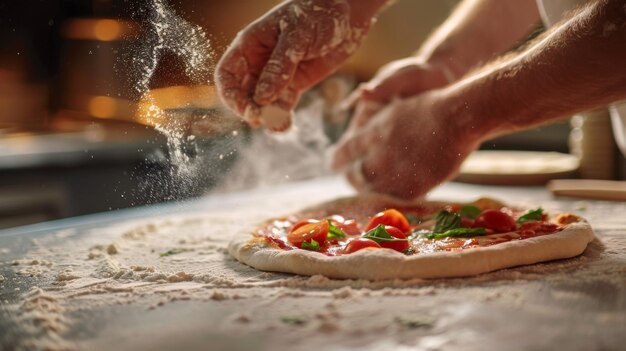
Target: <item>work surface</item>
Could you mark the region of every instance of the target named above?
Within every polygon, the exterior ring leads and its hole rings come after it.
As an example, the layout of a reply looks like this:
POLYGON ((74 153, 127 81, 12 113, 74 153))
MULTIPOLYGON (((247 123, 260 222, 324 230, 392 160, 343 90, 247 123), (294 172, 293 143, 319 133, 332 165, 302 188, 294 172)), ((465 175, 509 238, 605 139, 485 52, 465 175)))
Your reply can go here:
POLYGON ((320 276, 308 277, 258 272, 230 258, 225 249, 232 233, 269 217, 286 214, 321 201, 352 194, 347 184, 336 177, 230 194, 217 194, 189 203, 148 207, 0 231, 0 349, 169 350, 173 349, 232 350, 344 350, 365 348, 375 350, 488 350, 492 349, 525 350, 563 349, 574 350, 624 350, 626 338, 626 204, 590 201, 554 200, 541 188, 483 187, 451 183, 435 190, 428 198, 462 201, 489 195, 514 204, 541 205, 549 209, 574 211, 590 219, 598 237, 580 257, 537 265, 514 268, 463 279, 392 281, 331 280, 320 276))

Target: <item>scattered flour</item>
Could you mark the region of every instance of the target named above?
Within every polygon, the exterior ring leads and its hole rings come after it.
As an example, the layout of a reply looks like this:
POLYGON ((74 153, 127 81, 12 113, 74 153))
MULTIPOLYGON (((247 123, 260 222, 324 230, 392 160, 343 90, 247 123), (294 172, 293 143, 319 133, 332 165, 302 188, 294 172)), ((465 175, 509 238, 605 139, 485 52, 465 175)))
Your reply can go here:
POLYGON ((107 246, 106 250, 107 254, 112 255, 117 254, 119 251, 119 247, 114 243, 113 243, 108 246, 107 246))
POLYGON ((72 280, 80 278, 79 276, 72 274, 72 272, 70 271, 66 271, 58 273, 56 281, 57 280, 59 282, 63 282, 72 280))
POLYGON ((24 276, 36 277, 49 272, 53 264, 47 260, 37 259, 22 259, 13 261, 11 264, 14 266, 20 267, 16 270, 16 274, 24 276))
MULTIPOLYGON (((336 337, 363 336, 355 339, 364 343, 368 336, 383 333, 420 333, 421 329, 406 327, 391 329, 395 317, 408 318, 410 327, 412 318, 419 320, 425 316, 436 321, 437 328, 465 324, 458 311, 439 310, 432 307, 465 301, 486 306, 514 311, 527 311, 538 299, 575 305, 590 300, 587 291, 561 289, 574 281, 590 286, 601 284, 614 291, 624 291, 626 271, 626 237, 618 227, 626 228, 626 221, 617 215, 596 225, 601 240, 593 242, 582 257, 504 270, 464 279, 366 281, 362 280, 334 280, 319 275, 307 277, 278 273, 260 272, 239 263, 227 255, 226 247, 231 234, 276 214, 277 208, 298 208, 297 198, 290 203, 276 198, 276 204, 268 203, 263 209, 242 207, 235 211, 195 213, 128 222, 93 230, 83 235, 73 234, 70 240, 54 234, 38 238, 36 247, 25 258, 11 262, 9 266, 21 277, 30 279, 36 285, 12 305, 22 333, 27 336, 18 349, 73 349, 82 348, 65 339, 64 333, 79 327, 71 317, 73 313, 118 305, 142 306, 149 311, 182 301, 231 305, 232 313, 220 329, 226 333, 243 328, 250 332, 280 331, 290 338, 303 331, 336 337), (309 321, 300 323, 297 318, 281 322, 283 316, 295 316, 309 321), (245 218, 239 213, 255 213, 245 218)), ((589 204, 585 214, 594 223, 594 218, 606 218, 605 211, 617 209, 600 204, 589 204)), ((618 311, 602 311, 594 321, 610 325, 625 321, 618 311)))

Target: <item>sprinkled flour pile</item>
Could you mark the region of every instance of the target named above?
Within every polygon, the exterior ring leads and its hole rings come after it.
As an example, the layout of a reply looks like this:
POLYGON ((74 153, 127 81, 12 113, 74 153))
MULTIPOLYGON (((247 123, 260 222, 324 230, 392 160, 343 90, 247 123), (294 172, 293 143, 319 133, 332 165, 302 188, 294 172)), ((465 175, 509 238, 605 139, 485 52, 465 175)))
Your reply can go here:
MULTIPOLYGON (((623 291, 626 284, 626 222, 618 216, 607 216, 611 221, 593 222, 624 207, 600 203, 588 204, 585 213, 600 233, 601 241, 594 241, 582 256, 572 259, 505 270, 466 279, 390 281, 332 280, 321 276, 305 277, 257 271, 230 258, 226 250, 231 234, 251 227, 262 220, 306 205, 294 198, 279 194, 273 199, 268 197, 261 209, 254 201, 219 210, 130 221, 116 225, 93 229, 86 233, 65 230, 36 238, 33 249, 22 259, 6 263, 13 273, 11 279, 29 280, 33 286, 7 309, 18 321, 21 336, 18 346, 23 349, 103 349, 115 345, 124 349, 165 347, 162 339, 103 341, 111 326, 96 324, 86 334, 99 337, 76 337, 85 315, 112 318, 108 323, 123 323, 124 316, 182 312, 191 307, 208 311, 184 329, 181 335, 220 335, 215 345, 231 345, 239 334, 245 341, 247 336, 264 335, 261 342, 268 348, 289 345, 296 349, 311 349, 324 346, 320 340, 301 339, 301 334, 324 335, 323 339, 354 347, 365 345, 387 349, 409 340, 420 345, 447 345, 470 336, 451 332, 464 324, 477 307, 495 313, 504 309, 518 312, 518 323, 530 320, 539 325, 550 322, 539 320, 531 312, 541 298, 554 308, 545 318, 558 320, 562 313, 554 306, 595 303, 588 292, 570 288, 576 283, 591 287, 601 284, 608 294, 623 291)), ((594 323, 619 326, 625 322, 623 311, 599 309, 594 323)), ((622 336, 608 327, 601 335, 609 341, 622 336)), ((472 322, 473 327, 487 322, 479 320, 472 322)), ((542 333, 555 332, 553 326, 546 329, 542 333)), ((138 324, 137 335, 143 335, 138 324)), ((174 328, 170 323, 163 330, 174 328)))

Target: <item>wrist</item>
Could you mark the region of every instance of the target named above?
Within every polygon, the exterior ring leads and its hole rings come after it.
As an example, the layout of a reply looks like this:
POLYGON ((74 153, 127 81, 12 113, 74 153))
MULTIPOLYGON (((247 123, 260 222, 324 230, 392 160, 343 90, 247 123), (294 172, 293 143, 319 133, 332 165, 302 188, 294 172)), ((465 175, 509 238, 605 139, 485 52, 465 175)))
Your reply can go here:
POLYGON ((431 68, 431 69, 440 73, 447 84, 455 83, 461 76, 457 71, 451 68, 450 65, 443 62, 439 60, 424 60, 418 57, 418 61, 423 62, 424 65, 431 68))
POLYGON ((435 116, 440 116, 443 124, 456 129, 456 135, 472 142, 481 142, 486 139, 495 135, 500 128, 497 117, 492 112, 491 106, 489 101, 482 101, 483 97, 488 95, 477 91, 470 82, 463 80, 445 88, 434 91, 433 105, 432 106, 435 116))

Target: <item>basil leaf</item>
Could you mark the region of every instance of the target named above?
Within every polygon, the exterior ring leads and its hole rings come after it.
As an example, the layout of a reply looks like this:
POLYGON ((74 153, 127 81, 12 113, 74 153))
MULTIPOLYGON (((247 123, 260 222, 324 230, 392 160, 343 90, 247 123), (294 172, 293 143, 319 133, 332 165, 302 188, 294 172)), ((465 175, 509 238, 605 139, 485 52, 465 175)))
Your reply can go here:
POLYGON ((174 248, 176 249, 171 249, 165 252, 162 252, 158 255, 161 257, 165 257, 181 253, 185 251, 186 250, 180 249, 178 249, 174 248))
POLYGON ((467 217, 473 219, 474 219, 480 215, 481 211, 478 207, 470 205, 465 205, 467 206, 464 206, 460 209, 459 214, 462 217, 467 217))
POLYGON ((486 233, 485 228, 456 228, 447 231, 443 233, 433 233, 427 236, 428 239, 441 239, 447 237, 469 237, 485 235, 486 233))
POLYGON ((406 241, 409 239, 400 239, 394 237, 385 230, 384 225, 381 224, 362 235, 362 237, 372 240, 378 243, 384 242, 399 241, 406 241))
POLYGON ((415 225, 420 224, 424 221, 413 213, 403 213, 405 217, 409 222, 411 225, 415 225))
POLYGON ((460 226, 460 218, 461 218, 459 214, 449 212, 445 210, 440 210, 437 214, 435 218, 436 223, 433 229, 433 233, 442 233, 452 229, 459 228, 460 226))
POLYGON ((517 219, 517 223, 523 223, 529 221, 538 221, 542 220, 543 216, 543 210, 540 206, 539 208, 532 210, 528 211, 517 219))
POLYGON ((328 220, 329 227, 329 231, 327 237, 329 239, 341 239, 346 238, 346 236, 345 232, 333 224, 332 224, 331 220, 328 220))
POLYGON ((311 238, 311 242, 305 242, 307 241, 302 242, 301 247, 303 249, 314 251, 320 251, 320 246, 318 242, 316 240, 312 239, 311 238))
POLYGON ((420 320, 422 319, 406 319, 401 317, 397 317, 393 320, 397 323, 405 327, 410 329, 425 328, 431 328, 434 326, 434 322, 432 320, 428 319, 420 320))
POLYGON ((286 324, 294 325, 299 326, 303 325, 307 323, 307 320, 301 317, 295 316, 282 316, 281 319, 282 322, 286 324))

